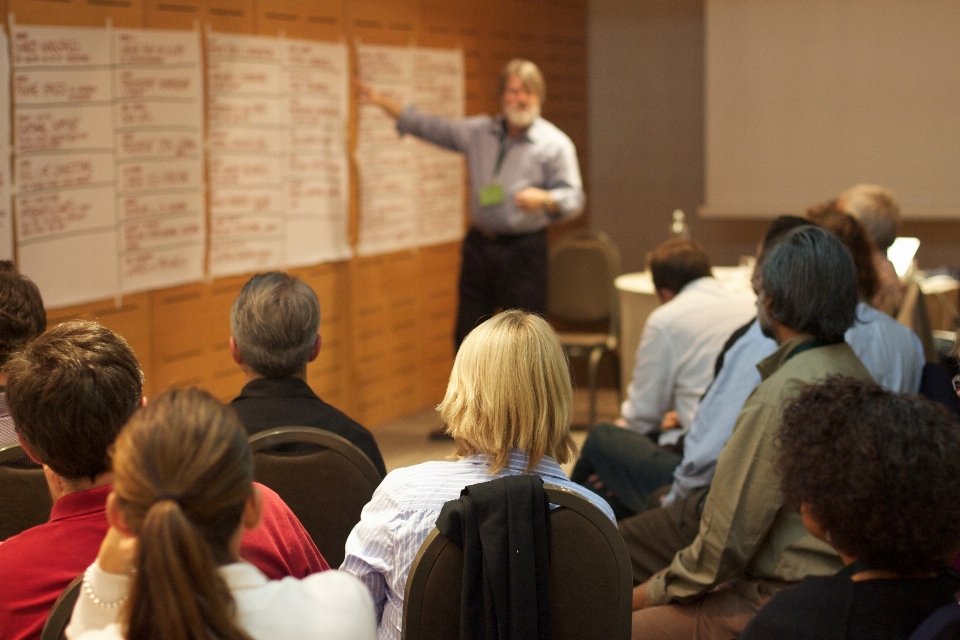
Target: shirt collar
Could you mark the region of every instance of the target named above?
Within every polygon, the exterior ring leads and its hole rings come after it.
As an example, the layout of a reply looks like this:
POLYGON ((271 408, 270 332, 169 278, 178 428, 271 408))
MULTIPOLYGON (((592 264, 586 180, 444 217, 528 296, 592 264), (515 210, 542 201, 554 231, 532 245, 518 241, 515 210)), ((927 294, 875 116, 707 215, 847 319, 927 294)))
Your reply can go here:
POLYGON ((712 275, 698 278, 689 282, 683 286, 677 294, 684 292, 707 288, 711 289, 719 285, 719 283, 712 275))
POLYGON ((105 511, 107 497, 112 489, 112 484, 108 484, 86 490, 68 493, 57 500, 52 507, 50 520, 51 522, 68 518, 105 511))
POLYGON ((238 398, 251 397, 298 397, 317 398, 316 394, 312 391, 308 384, 299 378, 291 377, 287 378, 257 378, 246 383, 242 389, 238 398))
MULTIPOLYGON (((552 457, 544 456, 530 472, 545 478, 552 477, 567 481, 567 477, 558 463, 552 457)), ((529 459, 527 454, 517 449, 512 449, 509 457, 504 468, 517 475, 527 473, 527 467, 529 459)), ((490 467, 490 457, 482 455, 464 457, 461 462, 479 467, 490 467)))
POLYGON ((521 142, 535 142, 538 137, 538 133, 542 125, 542 117, 535 118, 531 125, 525 129, 519 137, 511 139, 506 137, 505 122, 505 118, 502 113, 492 119, 490 130, 496 137, 504 136, 504 140, 514 143, 521 142))
POLYGON ((765 380, 778 370, 789 358, 795 349, 806 342, 815 338, 809 334, 799 334, 783 344, 772 354, 759 362, 756 366, 761 375, 762 379, 765 380))

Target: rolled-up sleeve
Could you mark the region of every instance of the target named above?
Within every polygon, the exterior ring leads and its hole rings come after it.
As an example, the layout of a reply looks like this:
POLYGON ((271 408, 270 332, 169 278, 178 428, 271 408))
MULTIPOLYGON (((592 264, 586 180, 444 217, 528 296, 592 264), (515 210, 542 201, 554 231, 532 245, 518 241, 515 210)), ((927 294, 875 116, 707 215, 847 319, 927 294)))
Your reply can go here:
POLYGON ((781 408, 763 403, 758 403, 743 409, 737 422, 734 434, 718 461, 718 477, 722 475, 724 482, 713 485, 705 503, 698 536, 691 545, 677 553, 667 570, 651 579, 646 590, 652 606, 702 595, 720 583, 741 575, 764 541, 782 504, 777 473, 773 466, 773 437, 781 408))
POLYGON ((547 189, 557 204, 558 213, 550 217, 557 219, 566 219, 575 217, 583 211, 585 206, 585 198, 576 150, 571 141, 565 139, 564 144, 559 144, 557 150, 549 160, 545 169, 547 189))

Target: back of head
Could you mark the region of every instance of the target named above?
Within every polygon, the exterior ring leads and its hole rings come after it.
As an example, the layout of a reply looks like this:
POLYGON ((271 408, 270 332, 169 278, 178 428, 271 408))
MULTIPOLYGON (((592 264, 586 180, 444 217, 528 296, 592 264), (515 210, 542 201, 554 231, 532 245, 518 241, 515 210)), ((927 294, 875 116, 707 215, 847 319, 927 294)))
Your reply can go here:
POLYGON ((849 252, 834 235, 818 227, 808 226, 795 229, 787 234, 768 254, 761 271, 762 296, 770 301, 769 316, 792 331, 810 334, 819 339, 828 342, 842 342, 845 331, 854 323, 858 298, 855 266, 849 252))
POLYGON ((293 377, 307 364, 316 341, 320 320, 319 300, 313 290, 299 278, 280 272, 270 272, 254 276, 246 283, 233 304, 230 315, 231 331, 243 361, 258 375, 268 378, 293 377))
POLYGON ((523 59, 512 59, 503 68, 499 79, 497 100, 503 95, 510 76, 515 75, 519 77, 529 91, 537 95, 541 105, 545 102, 546 96, 546 87, 544 78, 540 70, 536 64, 529 60, 523 59))
POLYGON ((518 310, 510 310, 497 315, 478 326, 466 337, 457 354, 444 399, 438 408, 458 446, 457 456, 484 455, 490 459, 492 472, 499 470, 508 460, 512 449, 517 449, 529 455, 529 470, 533 469, 543 456, 549 456, 562 463, 567 461, 574 451, 569 431, 572 415, 572 390, 567 360, 556 333, 541 317, 518 310))
POLYGON ((778 444, 783 493, 789 504, 806 503, 820 527, 829 533, 831 544, 849 556, 865 561, 870 567, 905 574, 928 571, 943 566, 960 548, 960 423, 941 406, 915 395, 890 393, 871 381, 837 377, 809 387, 785 409, 778 444))
POLYGON ((28 447, 57 474, 67 479, 94 478, 109 470, 107 452, 123 425, 139 405, 142 394, 143 376, 135 355, 124 339, 101 325, 87 321, 73 321, 58 325, 35 339, 7 362, 7 401, 19 435, 28 447))
POLYGON ((216 567, 231 562, 230 541, 240 525, 245 504, 252 491, 253 464, 244 429, 234 412, 203 391, 195 389, 175 389, 162 394, 134 415, 118 437, 112 459, 115 475, 114 492, 126 525, 138 538, 137 570, 128 609, 129 638, 248 638, 236 625, 233 599, 216 567))
POLYGON ((855 264, 857 273, 857 285, 860 298, 867 301, 872 300, 879 286, 879 280, 873 260, 874 245, 863 225, 855 218, 849 214, 839 209, 834 204, 812 208, 807 213, 810 220, 833 234, 840 239, 850 252, 855 264))
POLYGON ((861 184, 847 190, 838 197, 837 202, 838 208, 858 218, 866 229, 876 247, 883 251, 887 250, 896 238, 898 231, 900 216, 900 209, 890 191, 878 185, 861 184))
POLYGON ((12 353, 46 330, 46 315, 39 289, 29 278, 18 273, 13 268, 0 270, 0 368, 8 361, 12 353))
POLYGON ((709 259, 699 244, 692 240, 673 238, 658 246, 648 257, 648 264, 656 290, 665 289, 674 293, 679 293, 682 288, 691 281, 712 275, 709 259))

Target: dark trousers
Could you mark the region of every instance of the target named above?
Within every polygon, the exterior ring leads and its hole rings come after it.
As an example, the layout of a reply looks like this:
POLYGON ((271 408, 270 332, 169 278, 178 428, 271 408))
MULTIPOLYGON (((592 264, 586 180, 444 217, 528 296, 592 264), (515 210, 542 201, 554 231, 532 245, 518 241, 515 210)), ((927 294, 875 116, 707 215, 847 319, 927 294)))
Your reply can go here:
POLYGON ((521 309, 542 315, 546 309, 547 277, 547 241, 546 230, 511 236, 492 236, 471 227, 462 244, 462 261, 459 285, 459 305, 454 337, 456 350, 473 328, 496 313, 498 309, 521 309))
POLYGON ((579 458, 570 475, 571 480, 588 488, 595 489, 588 477, 597 473, 606 490, 601 494, 610 504, 618 520, 646 511, 649 497, 655 490, 672 483, 674 470, 682 460, 682 455, 654 443, 651 437, 608 423, 599 423, 592 428, 581 450, 579 458), (613 495, 603 495, 608 492, 613 495))

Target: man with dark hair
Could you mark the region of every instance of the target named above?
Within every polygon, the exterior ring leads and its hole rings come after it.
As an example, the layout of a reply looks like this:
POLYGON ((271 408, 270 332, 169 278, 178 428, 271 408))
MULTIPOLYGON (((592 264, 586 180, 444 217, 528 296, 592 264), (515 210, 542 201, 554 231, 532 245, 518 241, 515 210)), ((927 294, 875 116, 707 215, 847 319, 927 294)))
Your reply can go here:
POLYGON ((382 476, 387 474, 381 454, 372 434, 364 427, 318 397, 307 384, 307 365, 318 357, 321 345, 319 333, 320 307, 316 293, 299 278, 281 272, 269 272, 254 276, 244 286, 234 303, 230 315, 231 330, 230 349, 234 360, 243 370, 247 381, 240 394, 231 404, 250 435, 272 428, 288 426, 309 426, 328 430, 352 442, 368 456, 382 476))
MULTIPOLYGON (((18 640, 37 638, 56 598, 95 558, 108 528, 106 502, 113 480, 108 451, 125 423, 142 403, 143 376, 134 353, 124 339, 95 322, 78 321, 61 324, 33 340, 7 362, 10 407, 23 448, 43 467, 54 504, 50 520, 0 543, 0 638, 18 640)), ((275 580, 290 575, 301 577, 328 568, 303 526, 276 494, 262 485, 263 519, 257 529, 245 533, 241 541, 241 555, 275 580)))
POLYGON ((651 313, 645 325, 627 398, 621 408, 621 419, 615 424, 597 424, 591 431, 571 476, 574 481, 596 490, 607 498, 620 518, 643 510, 650 492, 670 482, 673 470, 680 461, 679 441, 689 427, 700 399, 712 378, 714 361, 731 332, 750 318, 754 311, 753 296, 728 289, 712 277, 709 260, 699 245, 689 240, 672 239, 654 249, 648 261, 655 289, 663 304, 651 313), (658 437, 659 447, 651 438, 658 437))
POLYGON ((633 637, 735 638, 753 615, 776 591, 809 575, 828 575, 842 566, 835 551, 806 532, 797 510, 784 504, 775 470, 773 442, 786 401, 796 397, 804 386, 836 374, 870 381, 870 374, 842 338, 856 318, 857 292, 856 270, 849 252, 833 234, 813 226, 794 229, 770 251, 762 265, 757 303, 758 320, 762 331, 776 341, 780 348, 757 365, 763 380, 742 408, 732 436, 720 454, 711 490, 703 501, 698 532, 691 543, 676 532, 661 531, 660 550, 668 549, 672 533, 675 554, 655 558, 647 541, 637 539, 634 524, 647 514, 624 521, 620 527, 633 562, 635 582, 642 582, 634 591, 633 637), (635 553, 646 544, 648 553, 635 553))
POLYGON ((7 407, 5 391, 6 374, 1 370, 13 353, 46 329, 46 315, 39 289, 29 278, 18 273, 10 261, 0 261, 0 446, 16 443, 17 439, 12 418, 7 407))

